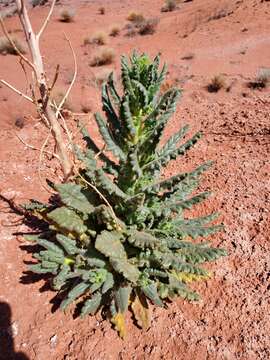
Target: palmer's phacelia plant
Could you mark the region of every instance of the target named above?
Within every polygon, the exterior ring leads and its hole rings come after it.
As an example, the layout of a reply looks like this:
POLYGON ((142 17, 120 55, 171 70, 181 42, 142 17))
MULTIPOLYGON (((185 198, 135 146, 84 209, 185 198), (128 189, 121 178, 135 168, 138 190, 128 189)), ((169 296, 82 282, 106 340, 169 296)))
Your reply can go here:
POLYGON ((197 187, 201 174, 210 167, 210 161, 189 172, 181 172, 167 179, 160 176, 161 172, 171 160, 183 155, 200 139, 201 133, 196 133, 190 140, 178 145, 189 129, 186 125, 169 138, 163 146, 159 145, 165 127, 171 115, 175 112, 180 93, 178 89, 172 88, 160 96, 159 90, 166 73, 166 66, 159 71, 159 55, 152 62, 147 55, 133 54, 129 60, 122 56, 121 66, 123 90, 121 94, 117 91, 112 74, 102 88, 102 102, 106 120, 99 113, 95 115, 98 128, 106 146, 104 151, 100 151, 86 130, 81 131, 88 148, 84 151, 74 145, 76 154, 81 164, 79 174, 70 182, 53 186, 60 199, 53 205, 32 203, 26 207, 36 216, 46 221, 49 225, 46 232, 26 238, 36 242, 42 249, 33 255, 39 262, 29 267, 33 273, 51 273, 53 289, 63 293, 63 300, 60 306, 63 311, 72 303, 78 300, 82 316, 95 313, 102 308, 109 308, 110 318, 121 336, 125 336, 125 313, 130 306, 140 327, 146 329, 151 325, 148 311, 149 303, 162 307, 166 307, 166 301, 177 296, 190 300, 197 300, 199 295, 188 287, 189 282, 209 278, 209 272, 200 266, 203 262, 212 261, 226 254, 224 250, 211 247, 208 242, 192 242, 199 237, 205 237, 222 229, 222 225, 212 225, 218 214, 189 219, 185 217, 185 209, 189 209, 209 197, 209 192, 193 194, 197 187), (109 158, 105 151, 111 152, 109 158))

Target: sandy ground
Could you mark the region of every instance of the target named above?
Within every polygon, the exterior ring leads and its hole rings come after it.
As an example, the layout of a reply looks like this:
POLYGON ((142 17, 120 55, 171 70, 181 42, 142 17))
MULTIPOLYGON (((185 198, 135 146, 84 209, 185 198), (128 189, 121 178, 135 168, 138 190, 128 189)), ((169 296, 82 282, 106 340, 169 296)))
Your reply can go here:
MULTIPOLYGON (((82 320, 73 318, 72 309, 65 315, 53 306, 55 294, 44 285, 44 281, 26 281, 22 275, 30 256, 23 249, 24 242, 13 233, 27 230, 25 226, 12 223, 18 218, 13 214, 7 214, 1 206, 0 272, 0 359, 41 360, 93 360, 135 359, 198 360, 266 360, 270 358, 269 323, 269 194, 270 101, 269 89, 255 90, 247 88, 247 82, 254 78, 259 67, 270 67, 270 2, 257 0, 232 1, 198 0, 179 4, 179 9, 170 13, 160 13, 162 1, 137 0, 129 1, 75 1, 61 2, 76 10, 75 21, 67 25, 57 20, 61 6, 57 6, 54 16, 42 41, 45 62, 51 78, 57 64, 61 63, 61 74, 58 87, 61 91, 67 87, 72 75, 73 64, 68 45, 63 40, 63 31, 70 39, 76 52, 79 66, 77 81, 70 98, 74 111, 79 112, 86 106, 94 110, 100 107, 100 90, 94 83, 104 67, 91 68, 88 63, 97 49, 95 45, 83 46, 83 39, 98 30, 108 31, 112 24, 119 24, 122 30, 119 36, 109 39, 109 46, 115 49, 116 57, 114 64, 105 67, 118 71, 120 54, 128 54, 133 48, 154 55, 159 51, 169 67, 167 85, 177 84, 183 88, 183 98, 167 130, 166 137, 184 124, 190 124, 192 133, 198 129, 203 130, 205 137, 185 158, 173 163, 166 172, 168 176, 186 166, 195 166, 208 159, 214 160, 215 164, 205 177, 202 185, 203 189, 213 189, 214 195, 209 202, 195 210, 203 214, 212 209, 220 210, 227 231, 212 237, 213 244, 228 249, 229 255, 211 266, 214 278, 197 286, 204 298, 200 303, 192 304, 180 299, 169 305, 168 311, 153 309, 152 329, 143 334, 129 319, 127 340, 123 342, 107 321, 103 321, 100 315, 82 320), (155 35, 125 37, 126 17, 130 10, 140 11, 148 17, 158 17, 160 21, 155 35), (228 87, 216 93, 208 93, 205 87, 213 76, 222 74, 228 87), (98 7, 105 6, 105 15, 98 15, 98 7), (193 59, 182 59, 191 53, 193 59)), ((28 148, 19 141, 17 135, 26 142, 39 148, 47 135, 37 121, 34 109, 7 89, 0 87, 0 191, 20 203, 33 197, 45 201, 48 195, 41 186, 38 177, 38 152, 28 148)), ((26 84, 16 56, 0 56, 0 76, 23 90, 26 84)), ((31 15, 35 28, 39 27, 49 7, 31 9, 31 15)), ((6 21, 8 29, 22 37, 17 19, 13 17, 6 21)), ((47 160, 40 169, 44 177, 55 178, 54 170, 47 160)), ((85 119, 92 133, 98 136, 91 113, 85 119)))

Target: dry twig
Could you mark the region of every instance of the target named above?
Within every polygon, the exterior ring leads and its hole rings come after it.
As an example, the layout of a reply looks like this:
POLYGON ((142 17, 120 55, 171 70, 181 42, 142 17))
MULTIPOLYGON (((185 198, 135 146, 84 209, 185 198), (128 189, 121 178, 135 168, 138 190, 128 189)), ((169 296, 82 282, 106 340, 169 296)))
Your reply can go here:
MULTIPOLYGON (((42 121, 51 132, 54 139, 57 151, 57 155, 63 172, 65 181, 72 175, 73 169, 73 165, 70 159, 68 150, 65 144, 61 127, 58 118, 59 112, 71 89, 71 86, 68 90, 65 97, 56 111, 53 110, 53 105, 50 91, 55 84, 58 78, 59 66, 57 66, 55 75, 51 88, 48 84, 42 56, 40 50, 39 42, 40 38, 47 26, 52 14, 56 1, 57 0, 53 0, 48 14, 38 34, 34 33, 31 22, 29 18, 25 2, 25 0, 16 0, 18 14, 24 33, 31 55, 32 61, 28 60, 17 48, 7 30, 2 19, 0 20, 3 31, 5 35, 12 45, 15 50, 23 61, 24 61, 32 68, 34 76, 30 89, 32 92, 32 98, 31 98, 4 80, 1 80, 2 83, 18 94, 36 105, 37 110, 41 117, 42 121), (34 89, 38 89, 40 95, 36 96, 34 89)), ((75 66, 75 71, 73 83, 75 82, 77 71, 77 64, 74 51, 68 39, 73 54, 75 66)), ((45 142, 42 148, 46 146, 46 140, 45 142)))

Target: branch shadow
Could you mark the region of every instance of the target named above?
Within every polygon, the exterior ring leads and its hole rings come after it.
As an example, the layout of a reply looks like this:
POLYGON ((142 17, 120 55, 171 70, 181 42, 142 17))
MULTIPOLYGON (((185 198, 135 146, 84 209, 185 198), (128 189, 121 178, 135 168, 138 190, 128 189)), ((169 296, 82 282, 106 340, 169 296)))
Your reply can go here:
MULTIPOLYGON (((22 232, 13 232, 14 236, 35 235, 41 233, 45 233, 49 230, 48 225, 45 221, 41 220, 34 216, 29 212, 25 210, 19 205, 18 205, 12 200, 6 198, 0 192, 0 199, 6 204, 6 208, 9 208, 11 212, 17 215, 22 217, 22 223, 26 225, 29 229, 28 233, 22 232)), ((51 274, 38 274, 27 270, 22 273, 20 277, 20 283, 23 284, 28 285, 42 281, 44 281, 39 289, 40 293, 52 290, 51 285, 51 274)), ((61 291, 56 294, 53 297, 50 301, 52 305, 52 313, 58 310, 62 301, 66 295, 66 291, 61 291)), ((26 244, 20 245, 20 249, 25 252, 32 255, 38 252, 42 248, 38 245, 33 243, 34 244, 26 244)), ((52 206, 56 206, 59 201, 59 197, 54 195, 50 197, 49 202, 52 206)), ((33 259, 23 262, 27 265, 31 265, 37 262, 33 259)), ((10 360, 14 358, 3 357, 5 358, 1 358, 1 341, 0 343, 0 360, 10 360)), ((16 360, 20 360, 19 358, 15 358, 16 360)), ((0 329, 1 327, 1 320, 0 322, 0 329)))
POLYGON ((25 353, 21 352, 16 352, 14 347, 14 343, 12 326, 11 315, 12 315, 11 308, 9 304, 5 302, 0 302, 0 360, 31 360, 25 353))

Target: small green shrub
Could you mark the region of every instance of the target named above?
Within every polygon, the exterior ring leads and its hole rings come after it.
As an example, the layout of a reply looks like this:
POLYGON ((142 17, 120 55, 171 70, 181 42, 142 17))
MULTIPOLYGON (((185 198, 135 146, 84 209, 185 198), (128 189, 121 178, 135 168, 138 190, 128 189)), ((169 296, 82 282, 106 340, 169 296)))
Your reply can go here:
POLYGON ((74 21, 75 13, 75 11, 70 9, 62 9, 60 13, 59 19, 61 22, 70 23, 74 21))
POLYGON ((90 66, 99 66, 111 64, 114 60, 115 56, 115 52, 114 49, 105 47, 99 50, 94 56, 90 63, 90 66))
MULTIPOLYGON (((7 38, 5 36, 1 36, 3 37, 0 37, 0 54, 6 55, 4 54, 18 55, 18 54, 7 38)), ((10 36, 18 50, 23 54, 27 53, 26 52, 26 46, 24 42, 14 36, 10 36)))
POLYGON ((180 296, 188 300, 197 300, 200 296, 187 286, 191 281, 207 279, 210 273, 199 265, 226 255, 224 250, 211 247, 208 242, 194 242, 190 240, 207 236, 221 230, 223 225, 211 225, 217 214, 191 218, 186 217, 185 210, 209 198, 209 192, 194 193, 198 186, 200 176, 211 166, 210 161, 189 172, 181 172, 169 178, 161 177, 162 171, 171 161, 185 154, 201 137, 201 133, 197 133, 190 139, 179 145, 188 130, 187 126, 182 127, 161 147, 160 141, 168 120, 175 111, 180 91, 174 87, 159 97, 159 90, 166 73, 166 66, 159 72, 159 56, 152 61, 147 56, 134 53, 129 60, 124 56, 121 63, 123 92, 118 93, 111 75, 102 89, 102 99, 106 120, 98 113, 94 115, 101 135, 111 156, 100 151, 86 130, 81 131, 88 147, 83 151, 78 146, 74 146, 77 157, 81 162, 80 174, 69 183, 53 185, 58 195, 58 202, 53 205, 44 205, 36 201, 25 207, 50 226, 44 233, 26 237, 40 245, 40 250, 33 255, 38 262, 30 267, 30 271, 41 274, 51 274, 52 287, 64 295, 60 308, 64 310, 77 299, 81 299, 81 317, 95 313, 102 308, 109 309, 110 318, 121 336, 125 336, 125 313, 130 305, 139 326, 146 330, 150 325, 148 310, 149 302, 164 308, 167 300, 180 296))

